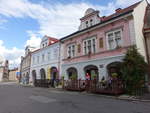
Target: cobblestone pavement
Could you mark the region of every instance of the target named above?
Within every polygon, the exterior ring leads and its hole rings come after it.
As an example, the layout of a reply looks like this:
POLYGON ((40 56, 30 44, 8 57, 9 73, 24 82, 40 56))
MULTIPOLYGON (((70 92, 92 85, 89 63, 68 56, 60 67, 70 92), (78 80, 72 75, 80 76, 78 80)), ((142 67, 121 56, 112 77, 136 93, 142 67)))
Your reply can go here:
POLYGON ((101 96, 91 95, 83 94, 85 93, 69 92, 56 90, 43 88, 25 87, 12 83, 7 83, 9 84, 0 84, 0 113, 150 113, 150 103, 148 102, 128 101, 112 99, 113 98, 105 98, 101 96))

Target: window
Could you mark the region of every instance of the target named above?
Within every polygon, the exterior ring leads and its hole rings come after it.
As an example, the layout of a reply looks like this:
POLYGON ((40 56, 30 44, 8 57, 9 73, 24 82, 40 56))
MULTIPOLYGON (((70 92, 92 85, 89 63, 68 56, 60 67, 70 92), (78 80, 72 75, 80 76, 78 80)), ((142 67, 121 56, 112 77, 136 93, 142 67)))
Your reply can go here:
POLYGON ((33 57, 33 62, 31 63, 35 64, 35 57, 33 57))
POLYGON ((121 36, 122 38, 122 33, 121 29, 119 30, 118 30, 107 33, 108 47, 110 50, 113 49, 114 49, 121 46, 122 44, 122 40, 121 36))
POLYGON ((53 50, 53 54, 55 60, 56 59, 58 58, 58 48, 56 46, 53 50))
POLYGON ((86 21, 86 29, 88 26, 88 21, 86 21))
POLYGON ((91 40, 86 41, 88 42, 88 51, 90 54, 91 50, 91 40))
POLYGON ((93 19, 90 20, 90 24, 92 27, 93 23, 93 19))
POLYGON ((72 45, 72 55, 74 58, 75 54, 75 45, 72 45))
POLYGON ((93 53, 97 52, 96 51, 96 44, 95 39, 92 39, 93 43, 92 42, 93 46, 93 53))
POLYGON ((108 35, 108 41, 109 47, 110 49, 114 49, 115 47, 113 37, 113 33, 112 33, 108 35))
POLYGON ((50 52, 48 52, 47 55, 47 59, 50 60, 50 52))
POLYGON ((91 38, 86 40, 85 39, 83 43, 84 47, 84 53, 85 55, 91 53, 96 53, 96 38, 95 37, 91 38))
POLYGON ((117 31, 119 32, 115 32, 115 39, 116 45, 117 47, 121 46, 121 31, 117 31))
POLYGON ((39 56, 37 56, 37 63, 39 63, 39 56))
POLYGON ((87 45, 85 40, 84 45, 84 53, 87 54, 87 45))
POLYGON ((45 59, 45 55, 43 53, 42 55, 42 61, 46 60, 45 59))
POLYGON ((72 44, 68 46, 68 57, 74 57, 75 55, 75 44, 72 44))
POLYGON ((99 41, 99 48, 103 48, 104 47, 103 38, 100 38, 99 41))
POLYGON ((71 47, 72 46, 68 47, 68 57, 71 57, 71 47))

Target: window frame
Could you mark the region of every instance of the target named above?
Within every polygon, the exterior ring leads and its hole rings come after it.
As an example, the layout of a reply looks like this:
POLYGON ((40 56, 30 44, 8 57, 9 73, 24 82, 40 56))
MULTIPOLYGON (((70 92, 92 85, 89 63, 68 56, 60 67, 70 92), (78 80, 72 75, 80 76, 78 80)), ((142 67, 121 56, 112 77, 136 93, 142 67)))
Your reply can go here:
POLYGON ((41 63, 40 62, 40 56, 37 56, 37 64, 41 63))
POLYGON ((116 42, 115 39, 116 39, 115 34, 116 32, 120 32, 121 41, 120 39, 121 43, 120 41, 120 46, 123 46, 123 31, 120 27, 120 29, 115 29, 117 30, 110 31, 106 33, 106 38, 107 42, 106 40, 107 44, 107 49, 109 50, 113 50, 117 48, 118 47, 116 42), (109 39, 108 35, 110 34, 113 34, 112 38, 114 46, 113 48, 110 48, 109 39))
POLYGON ((44 63, 45 59, 45 54, 43 52, 42 56, 42 60, 44 63))
POLYGON ((87 38, 83 40, 83 55, 88 55, 89 54, 89 52, 91 53, 96 53, 97 52, 97 43, 96 43, 97 36, 92 36, 93 37, 87 38), (91 42, 91 51, 90 52, 88 48, 89 48, 88 42, 90 41, 91 42), (93 40, 95 40, 95 44, 93 44, 93 40), (86 43, 86 46, 85 46, 85 43, 86 43), (94 46, 95 46, 95 49, 94 49, 94 46), (85 49, 86 48, 86 50, 85 49), (95 51, 94 51, 95 50, 95 51))
POLYGON ((51 60, 51 54, 48 50, 47 55, 47 59, 48 61, 51 60))
POLYGON ((67 47, 67 59, 68 57, 72 58, 76 56, 76 47, 74 42, 73 44, 69 44, 67 47), (70 49, 70 55, 69 52, 69 47, 70 49), (73 51, 73 47, 74 45, 74 49, 73 51), (74 50, 74 54, 73 52, 74 50))

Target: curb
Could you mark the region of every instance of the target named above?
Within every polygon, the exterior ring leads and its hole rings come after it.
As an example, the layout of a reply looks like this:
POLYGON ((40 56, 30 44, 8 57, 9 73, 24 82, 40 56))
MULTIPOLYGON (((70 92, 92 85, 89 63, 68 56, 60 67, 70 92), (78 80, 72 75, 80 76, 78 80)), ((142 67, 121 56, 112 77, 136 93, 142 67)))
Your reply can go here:
MULTIPOLYGON (((126 98, 115 96, 106 95, 98 94, 91 93, 83 92, 77 92, 77 94, 87 95, 92 96, 97 96, 105 98, 109 98, 119 100, 132 101, 146 102, 150 102, 150 100, 141 99, 133 98, 126 98)), ((60 91, 66 91, 64 90, 57 90, 60 91)), ((67 91, 65 92, 69 92, 71 91, 67 91)))
POLYGON ((124 100, 129 101, 133 101, 146 102, 150 102, 150 100, 140 99, 135 99, 123 98, 117 97, 118 100, 124 100))

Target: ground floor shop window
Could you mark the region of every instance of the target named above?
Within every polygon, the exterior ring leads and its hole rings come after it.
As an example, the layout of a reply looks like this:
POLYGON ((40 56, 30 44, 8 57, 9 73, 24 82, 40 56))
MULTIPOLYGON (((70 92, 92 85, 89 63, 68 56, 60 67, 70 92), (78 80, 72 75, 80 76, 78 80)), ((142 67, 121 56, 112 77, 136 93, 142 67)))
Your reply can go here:
POLYGON ((107 66, 107 68, 109 77, 114 78, 121 78, 121 63, 119 62, 114 62, 110 64, 107 66))
POLYGON ((67 70, 68 78, 71 79, 75 79, 75 81, 78 77, 77 73, 77 69, 75 68, 70 68, 67 70))
POLYGON ((58 82, 57 80, 58 76, 58 69, 56 67, 52 67, 50 70, 51 80, 51 86, 54 87, 55 87, 58 82))
POLYGON ((47 79, 46 78, 46 74, 44 69, 42 68, 40 71, 42 81, 43 80, 47 79))
POLYGON ((89 65, 90 66, 86 66, 84 69, 85 72, 85 76, 86 80, 95 80, 93 79, 99 80, 99 75, 98 77, 99 73, 98 75, 98 70, 97 66, 89 65))

